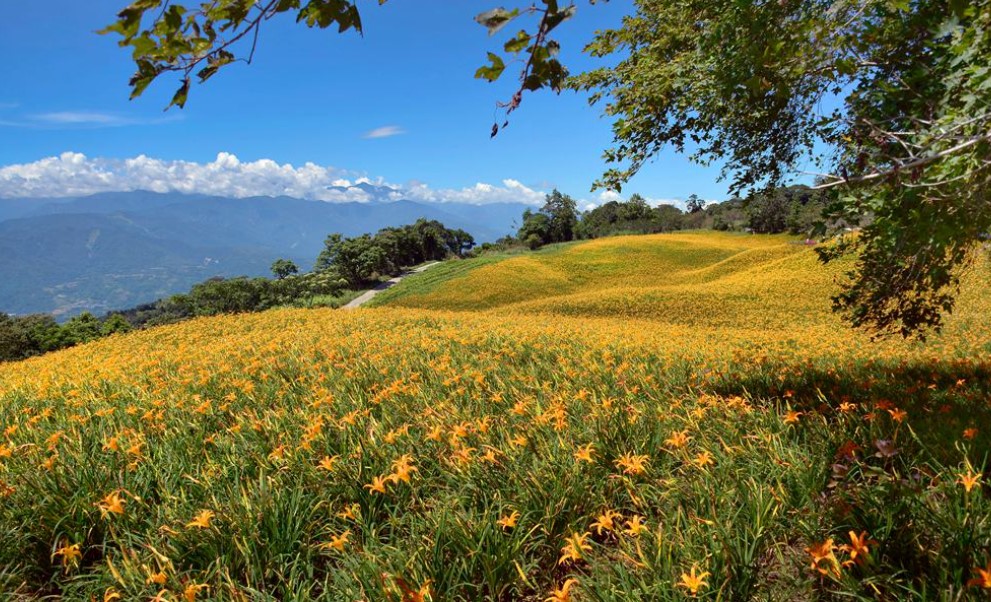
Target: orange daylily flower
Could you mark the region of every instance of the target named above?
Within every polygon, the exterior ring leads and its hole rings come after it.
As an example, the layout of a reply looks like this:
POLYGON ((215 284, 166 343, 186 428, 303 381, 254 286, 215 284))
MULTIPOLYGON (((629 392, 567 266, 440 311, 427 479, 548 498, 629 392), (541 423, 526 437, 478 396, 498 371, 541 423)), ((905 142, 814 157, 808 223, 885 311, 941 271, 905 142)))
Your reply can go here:
POLYGON ((120 515, 124 515, 124 504, 126 500, 120 497, 119 492, 110 492, 104 499, 97 504, 102 516, 105 520, 111 513, 120 515))
POLYGON ((269 460, 275 461, 284 459, 286 448, 285 444, 279 444, 268 456, 269 460))
POLYGON ((210 510, 202 510, 195 516, 193 520, 186 524, 186 528, 200 528, 205 529, 211 527, 211 520, 215 517, 215 513, 210 510))
POLYGON ((508 529, 516 527, 520 514, 518 511, 514 511, 508 515, 501 518, 496 521, 497 524, 504 529, 508 529))
POLYGON ((544 602, 570 602, 571 598, 570 591, 573 586, 578 583, 577 579, 569 578, 559 587, 554 590, 551 595, 544 599, 544 602))
POLYGON ((72 567, 76 566, 79 562, 82 556, 81 549, 81 544, 77 543, 71 545, 66 542, 54 552, 52 557, 59 556, 61 557, 61 562, 66 572, 72 567))
POLYGON ((356 517, 360 509, 360 504, 352 504, 345 507, 342 511, 337 513, 337 517, 348 520, 354 520, 356 517))
POLYGON ((711 574, 705 570, 701 573, 697 573, 697 565, 693 565, 689 573, 682 573, 677 586, 686 588, 692 596, 696 596, 699 590, 704 587, 708 586, 708 582, 704 579, 711 574))
POLYGON ((575 451, 574 455, 575 461, 581 461, 590 463, 594 462, 592 455, 594 451, 594 443, 588 443, 588 444, 581 446, 575 451))
POLYGON ((612 510, 606 510, 597 517, 597 520, 590 525, 594 529, 598 535, 602 535, 602 531, 612 532, 616 529, 615 519, 623 517, 620 513, 612 510))
POLYGON ((591 551, 591 546, 585 541, 591 534, 588 532, 581 534, 574 533, 566 539, 566 543, 561 549, 561 555, 557 564, 562 564, 566 562, 577 562, 583 558, 582 552, 591 551))
POLYGON ((692 461, 698 466, 702 468, 714 464, 714 460, 711 454, 708 450, 704 450, 696 456, 692 461))
POLYGON ((389 481, 389 476, 374 476, 372 483, 366 484, 363 487, 370 490, 370 492, 386 494, 386 486, 389 481))
POLYGON ((627 453, 623 455, 615 461, 616 468, 622 468, 624 474, 635 475, 643 474, 646 470, 645 466, 649 461, 649 456, 645 455, 636 455, 627 453))
POLYGON ((638 515, 635 515, 626 521, 626 529, 624 529, 624 533, 636 537, 637 537, 647 529, 643 522, 644 518, 638 515))
POLYGON ((898 408, 895 408, 887 410, 891 417, 894 422, 900 423, 904 421, 907 416, 907 412, 898 408))
POLYGON ((789 425, 798 423, 803 413, 798 411, 792 410, 788 410, 785 415, 782 419, 784 423, 789 425))
POLYGON ((813 545, 806 549, 812 559, 811 568, 823 575, 830 575, 839 576, 840 572, 840 564, 835 555, 835 551, 836 547, 832 538, 829 538, 823 542, 813 545))
POLYGON ((195 602, 197 595, 200 591, 205 589, 209 589, 209 586, 207 584, 203 584, 190 583, 184 590, 183 595, 186 601, 187 602, 195 602))
POLYGON ((320 461, 318 465, 318 469, 324 470, 328 472, 333 472, 335 467, 336 462, 339 460, 339 455, 333 456, 324 456, 320 461))
POLYGON ((393 463, 394 472, 386 477, 389 480, 395 483, 403 482, 410 483, 411 472, 418 472, 417 468, 411 464, 412 460, 411 455, 407 454, 401 457, 393 463))
MULTIPOLYGON (((419 589, 415 590, 403 579, 398 576, 394 579, 402 594, 401 602, 425 602, 428 598, 432 599, 430 586, 433 580, 427 580, 419 589)), ((388 577, 388 574, 383 574, 383 577, 388 577)))
POLYGON ((339 535, 332 535, 330 541, 321 545, 320 549, 331 549, 339 551, 343 551, 344 547, 348 544, 351 533, 350 528, 339 535))
POLYGON ((960 483, 964 488, 966 493, 970 493, 974 487, 980 487, 980 481, 982 477, 982 473, 975 473, 969 470, 966 474, 962 473, 958 475, 959 477, 956 483, 960 483))
POLYGON ((159 571, 155 573, 150 573, 145 582, 146 584, 150 584, 163 585, 167 582, 167 574, 163 571, 159 571))
POLYGON ((844 567, 854 564, 862 565, 869 557, 869 545, 877 545, 877 541, 868 538, 867 531, 862 531, 859 536, 853 531, 849 531, 850 544, 844 544, 838 547, 849 554, 849 559, 843 562, 844 567))
POLYGON ((675 431, 665 440, 665 444, 674 449, 679 449, 684 447, 688 444, 692 437, 688 435, 687 429, 679 431, 675 431))
POLYGON ((990 560, 985 568, 977 567, 973 569, 977 576, 968 581, 968 586, 973 587, 979 587, 987 590, 991 590, 991 560, 990 560))

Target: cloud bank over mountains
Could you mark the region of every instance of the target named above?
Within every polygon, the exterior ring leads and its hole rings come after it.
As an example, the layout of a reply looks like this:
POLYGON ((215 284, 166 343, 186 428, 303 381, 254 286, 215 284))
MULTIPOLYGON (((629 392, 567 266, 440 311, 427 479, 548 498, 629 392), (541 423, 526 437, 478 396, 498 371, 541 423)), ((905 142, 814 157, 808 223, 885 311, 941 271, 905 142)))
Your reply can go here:
POLYGON ((498 185, 480 183, 462 189, 435 189, 422 182, 412 182, 404 186, 390 184, 381 179, 357 177, 345 170, 308 163, 300 166, 280 164, 268 158, 244 163, 232 154, 221 151, 213 162, 201 163, 178 160, 167 161, 142 155, 127 159, 91 158, 79 153, 66 152, 57 157, 48 157, 35 162, 0 167, 0 198, 35 197, 74 197, 106 192, 145 190, 156 192, 174 192, 240 198, 259 196, 283 196, 331 202, 408 200, 434 202, 460 202, 476 204, 511 202, 541 205, 546 192, 532 189, 515 180, 505 179, 498 185))
MULTIPOLYGON (((454 202, 481 205, 495 203, 522 203, 540 207, 548 190, 537 190, 513 179, 504 179, 498 185, 480 182, 465 188, 434 188, 423 182, 412 181, 402 185, 390 184, 382 178, 372 179, 341 169, 308 162, 300 166, 278 163, 268 158, 244 163, 231 153, 221 152, 213 162, 201 163, 179 160, 163 160, 142 155, 127 159, 91 158, 81 153, 67 152, 55 157, 49 157, 30 163, 0 166, 0 198, 43 198, 76 197, 106 192, 124 192, 140 190, 164 193, 171 192, 238 198, 261 196, 282 196, 330 202, 388 202, 402 199, 436 203, 454 202)), ((578 209, 585 210, 623 197, 612 191, 603 191, 591 199, 576 197, 578 209)), ((682 200, 646 198, 651 205, 666 203, 683 206, 682 200)))

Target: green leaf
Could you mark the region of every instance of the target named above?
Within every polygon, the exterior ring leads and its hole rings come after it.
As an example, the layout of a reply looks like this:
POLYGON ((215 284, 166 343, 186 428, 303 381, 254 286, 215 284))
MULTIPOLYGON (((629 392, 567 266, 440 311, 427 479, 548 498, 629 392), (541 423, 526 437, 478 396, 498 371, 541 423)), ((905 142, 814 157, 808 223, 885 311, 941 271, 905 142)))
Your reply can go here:
POLYGON ((517 35, 505 43, 504 48, 505 51, 511 53, 517 53, 525 49, 530 42, 531 36, 526 31, 521 30, 517 35))
POLYGON ((475 21, 487 28, 490 36, 495 34, 513 19, 519 16, 519 9, 514 9, 510 11, 500 7, 480 14, 475 17, 475 21))
POLYGON ((130 84, 132 87, 132 92, 129 98, 132 100, 140 96, 149 85, 155 80, 155 76, 135 76, 130 80, 130 84))
POLYGON ((157 78, 161 71, 159 67, 154 63, 146 59, 137 60, 138 70, 130 79, 129 84, 132 88, 132 93, 129 99, 133 99, 141 95, 146 88, 157 78))
POLYGON ((549 32, 551 31, 563 22, 572 18, 576 12, 576 7, 573 5, 562 10, 552 12, 549 10, 545 20, 546 31, 549 32))
POLYGON ((190 89, 190 80, 188 77, 183 79, 183 81, 181 85, 174 95, 170 103, 168 108, 174 105, 179 107, 180 109, 183 108, 188 98, 188 94, 190 89))
POLYGON ((480 67, 475 74, 475 78, 481 79, 485 79, 490 82, 497 80, 501 75, 505 69, 505 64, 501 57, 489 51, 488 57, 492 65, 480 67))
POLYGON ((169 28, 174 31, 178 31, 182 25, 182 17, 186 9, 179 5, 171 5, 164 15, 164 21, 169 28))
POLYGON ((133 56, 136 60, 141 57, 149 55, 156 48, 156 44, 147 33, 146 33, 134 38, 130 43, 133 49, 133 56))

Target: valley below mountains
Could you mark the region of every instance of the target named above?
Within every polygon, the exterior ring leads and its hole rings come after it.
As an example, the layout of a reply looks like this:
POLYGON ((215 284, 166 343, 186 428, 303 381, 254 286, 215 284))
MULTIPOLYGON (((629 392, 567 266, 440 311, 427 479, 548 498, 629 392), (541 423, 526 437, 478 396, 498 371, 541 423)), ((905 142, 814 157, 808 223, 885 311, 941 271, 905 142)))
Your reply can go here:
POLYGON ((0 199, 0 312, 13 314, 54 313, 60 320, 85 311, 96 313, 125 308, 188 290, 194 284, 212 277, 266 276, 274 259, 289 258, 306 271, 311 268, 328 234, 338 232, 348 237, 414 222, 421 217, 470 232, 478 243, 492 241, 513 231, 525 204, 507 203, 479 205, 456 203, 427 203, 407 200, 333 203, 284 197, 231 198, 139 191, 54 199, 0 199))

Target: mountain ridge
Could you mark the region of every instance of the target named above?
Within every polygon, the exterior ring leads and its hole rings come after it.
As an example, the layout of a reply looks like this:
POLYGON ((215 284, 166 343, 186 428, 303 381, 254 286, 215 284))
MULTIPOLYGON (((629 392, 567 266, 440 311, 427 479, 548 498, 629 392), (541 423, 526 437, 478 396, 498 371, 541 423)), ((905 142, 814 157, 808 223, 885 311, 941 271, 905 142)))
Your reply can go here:
POLYGON ((191 285, 214 276, 267 276, 271 262, 278 258, 292 259, 303 269, 310 269, 328 234, 335 232, 354 236, 427 218, 470 232, 480 244, 512 232, 516 219, 528 205, 512 203, 473 205, 462 203, 430 203, 404 199, 392 201, 330 202, 294 198, 289 196, 232 198, 206 195, 136 191, 51 199, 0 199, 0 312, 19 314, 43 312, 68 317, 82 311, 100 312, 121 309, 187 290, 191 285))

